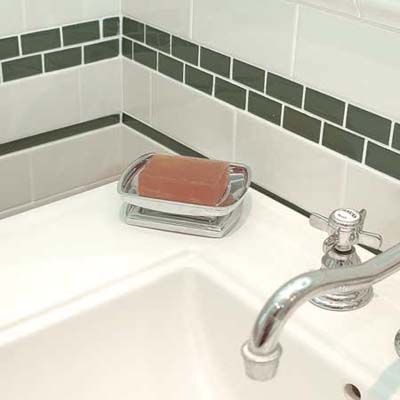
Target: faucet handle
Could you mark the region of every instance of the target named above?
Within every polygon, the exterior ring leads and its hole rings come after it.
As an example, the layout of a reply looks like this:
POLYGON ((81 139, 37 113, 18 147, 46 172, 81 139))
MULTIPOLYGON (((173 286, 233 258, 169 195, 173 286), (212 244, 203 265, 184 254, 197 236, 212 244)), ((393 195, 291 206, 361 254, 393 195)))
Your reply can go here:
POLYGON ((349 251, 355 244, 363 244, 372 248, 379 249, 382 244, 383 239, 380 235, 364 231, 363 228, 367 213, 365 209, 358 211, 347 208, 341 208, 332 212, 328 219, 320 214, 312 214, 310 218, 310 225, 317 229, 328 233, 329 237, 324 241, 324 253, 335 247, 338 251, 349 251))
POLYGON ((315 228, 321 231, 328 232, 329 222, 328 218, 316 213, 312 213, 309 219, 309 221, 310 225, 315 228))
POLYGON ((382 246, 383 242, 383 238, 381 235, 365 231, 361 231, 359 235, 359 238, 358 243, 377 250, 382 246))

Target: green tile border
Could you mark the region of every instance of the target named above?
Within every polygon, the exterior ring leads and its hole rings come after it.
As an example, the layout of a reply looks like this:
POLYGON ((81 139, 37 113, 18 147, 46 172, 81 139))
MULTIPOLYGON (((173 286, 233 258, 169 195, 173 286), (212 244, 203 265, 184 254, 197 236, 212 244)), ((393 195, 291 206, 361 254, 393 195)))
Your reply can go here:
POLYGON ((46 132, 32 136, 16 140, 11 142, 0 144, 0 156, 1 156, 18 151, 24 150, 48 143, 53 142, 70 137, 95 130, 119 124, 120 122, 120 114, 114 114, 107 116, 83 122, 62 128, 46 132))
POLYGON ((14 36, 0 37, 0 66, 3 78, 0 85, 13 81, 33 76, 56 71, 85 64, 80 58, 77 52, 81 52, 87 63, 95 62, 119 56, 121 52, 121 16, 111 16, 90 21, 64 25, 48 29, 43 29, 28 33, 22 33, 14 36))

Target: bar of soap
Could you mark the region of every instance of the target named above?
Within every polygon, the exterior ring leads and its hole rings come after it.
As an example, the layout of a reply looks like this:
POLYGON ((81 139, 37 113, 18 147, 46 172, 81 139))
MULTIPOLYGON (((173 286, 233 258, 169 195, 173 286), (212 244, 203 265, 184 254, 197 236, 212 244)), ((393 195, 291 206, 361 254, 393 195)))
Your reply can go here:
POLYGON ((178 202, 210 206, 217 206, 222 200, 228 188, 229 176, 229 163, 225 162, 188 157, 155 154, 147 163, 140 173, 138 180, 138 191, 141 196, 178 202))

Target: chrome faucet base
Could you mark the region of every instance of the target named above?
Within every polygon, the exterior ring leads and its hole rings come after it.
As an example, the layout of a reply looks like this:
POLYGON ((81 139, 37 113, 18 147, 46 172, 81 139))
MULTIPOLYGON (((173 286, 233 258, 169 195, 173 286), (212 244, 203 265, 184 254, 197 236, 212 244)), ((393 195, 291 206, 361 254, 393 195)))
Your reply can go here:
POLYGON ((331 311, 337 311, 341 312, 350 311, 356 310, 364 307, 369 304, 373 297, 373 291, 372 287, 368 287, 368 288, 355 291, 347 292, 340 292, 330 293, 316 297, 310 300, 310 303, 320 308, 331 311))

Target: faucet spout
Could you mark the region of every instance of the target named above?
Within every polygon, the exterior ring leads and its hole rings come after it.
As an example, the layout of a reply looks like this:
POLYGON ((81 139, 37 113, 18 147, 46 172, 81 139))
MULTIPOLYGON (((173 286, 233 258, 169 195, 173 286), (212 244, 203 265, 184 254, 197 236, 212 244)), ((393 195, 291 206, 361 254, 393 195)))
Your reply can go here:
POLYGON ((341 287, 357 290, 367 287, 380 281, 400 270, 400 242, 399 244, 356 267, 314 271, 302 274, 292 279, 278 289, 265 304, 258 316, 250 338, 242 347, 242 354, 245 361, 247 375, 251 378, 257 380, 268 380, 274 377, 279 365, 279 359, 282 353, 279 338, 283 328, 290 317, 303 303, 317 296, 341 287))

